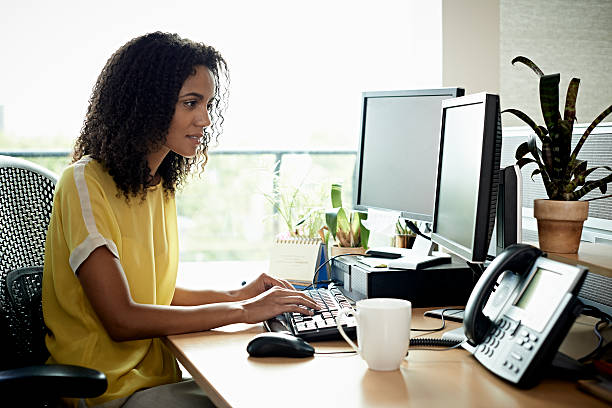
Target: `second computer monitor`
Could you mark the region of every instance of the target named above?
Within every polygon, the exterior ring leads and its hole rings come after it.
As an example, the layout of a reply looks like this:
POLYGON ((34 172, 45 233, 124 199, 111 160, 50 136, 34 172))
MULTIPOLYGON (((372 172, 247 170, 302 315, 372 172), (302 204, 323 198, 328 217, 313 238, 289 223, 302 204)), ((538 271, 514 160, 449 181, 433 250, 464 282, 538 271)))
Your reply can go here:
POLYGON ((378 209, 400 211, 403 218, 432 222, 436 169, 440 132, 440 113, 443 100, 463 95, 465 91, 461 88, 430 89, 371 92, 363 92, 362 97, 361 131, 357 169, 357 186, 355 193, 355 202, 357 210, 378 209))
POLYGON ((441 136, 435 199, 432 241, 446 248, 470 262, 485 262, 496 215, 497 193, 499 182, 502 136, 498 96, 481 93, 444 101, 442 105, 442 115, 441 136))

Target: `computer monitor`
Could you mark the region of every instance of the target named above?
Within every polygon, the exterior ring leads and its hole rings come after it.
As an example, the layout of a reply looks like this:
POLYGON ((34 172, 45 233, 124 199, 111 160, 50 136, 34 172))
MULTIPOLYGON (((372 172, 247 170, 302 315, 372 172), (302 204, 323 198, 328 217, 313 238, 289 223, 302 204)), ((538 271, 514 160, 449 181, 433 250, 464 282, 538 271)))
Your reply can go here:
POLYGON ((436 170, 440 133, 440 114, 443 100, 463 95, 465 91, 461 88, 442 88, 436 89, 366 92, 362 93, 362 102, 360 140, 356 176, 357 185, 354 191, 354 203, 357 210, 377 209, 399 211, 402 217, 413 220, 432 222, 436 170))
POLYGON ((431 240, 470 262, 481 263, 485 261, 496 217, 497 191, 499 183, 502 135, 498 95, 480 93, 442 101, 442 112, 441 135, 434 209, 434 217, 431 240))

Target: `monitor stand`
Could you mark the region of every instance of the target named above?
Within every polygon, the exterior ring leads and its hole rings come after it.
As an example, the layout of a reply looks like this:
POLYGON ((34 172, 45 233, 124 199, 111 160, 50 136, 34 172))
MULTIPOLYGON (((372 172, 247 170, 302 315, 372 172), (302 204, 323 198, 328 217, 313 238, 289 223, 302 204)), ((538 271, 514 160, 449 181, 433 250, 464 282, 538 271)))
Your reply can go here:
POLYGON ((412 249, 389 247, 375 247, 368 250, 365 254, 372 254, 375 256, 368 258, 364 258, 361 262, 369 266, 376 264, 382 264, 391 269, 400 269, 415 270, 446 263, 451 263, 451 255, 433 250, 433 243, 429 240, 421 236, 417 235, 412 249))
POLYGON ((500 180, 498 195, 495 226, 488 253, 489 256, 495 257, 505 250, 509 245, 522 242, 522 178, 520 168, 516 165, 511 165, 501 169, 500 180))

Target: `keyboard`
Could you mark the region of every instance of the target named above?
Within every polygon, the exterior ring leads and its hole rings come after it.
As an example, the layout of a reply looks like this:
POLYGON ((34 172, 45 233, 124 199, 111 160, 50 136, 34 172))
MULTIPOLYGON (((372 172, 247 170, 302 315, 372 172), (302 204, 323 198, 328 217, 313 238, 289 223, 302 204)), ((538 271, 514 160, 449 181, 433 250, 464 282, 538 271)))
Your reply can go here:
MULTIPOLYGON (((314 300, 322 308, 319 310, 315 310, 312 316, 300 314, 295 312, 282 314, 275 317, 264 322, 264 326, 268 331, 277 332, 288 332, 307 341, 312 341, 342 339, 341 335, 336 326, 336 319, 341 309, 346 308, 352 308, 347 298, 342 294, 338 288, 331 286, 328 288, 316 288, 303 291, 314 300)), ((354 339, 356 336, 356 322, 354 316, 344 317, 342 327, 347 335, 354 339)))

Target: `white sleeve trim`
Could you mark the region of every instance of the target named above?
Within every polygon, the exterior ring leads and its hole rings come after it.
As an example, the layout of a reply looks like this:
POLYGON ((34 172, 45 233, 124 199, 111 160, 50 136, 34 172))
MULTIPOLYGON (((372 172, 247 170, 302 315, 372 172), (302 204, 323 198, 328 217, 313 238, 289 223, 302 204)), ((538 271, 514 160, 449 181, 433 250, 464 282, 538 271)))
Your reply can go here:
POLYGON ((117 259, 119 256, 118 251, 114 242, 105 238, 101 234, 97 233, 95 234, 91 234, 76 248, 72 252, 69 259, 69 263, 75 275, 78 268, 97 247, 106 246, 117 259))
POLYGON ((74 177, 82 212, 82 216, 88 232, 87 238, 76 248, 72 252, 69 259, 70 266, 75 274, 82 262, 97 248, 101 246, 106 246, 115 257, 119 258, 119 254, 116 245, 113 241, 102 236, 98 231, 92 209, 90 197, 84 174, 86 165, 91 161, 91 157, 85 156, 75 164, 74 177))
POLYGON ((84 174, 86 165, 92 160, 87 156, 77 162, 75 166, 74 175, 75 182, 80 202, 83 217, 87 230, 90 235, 98 233, 92 209, 91 202, 87 185, 84 174))

